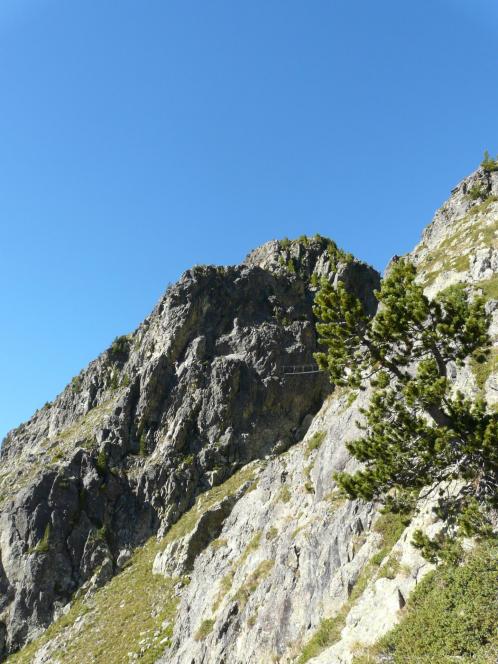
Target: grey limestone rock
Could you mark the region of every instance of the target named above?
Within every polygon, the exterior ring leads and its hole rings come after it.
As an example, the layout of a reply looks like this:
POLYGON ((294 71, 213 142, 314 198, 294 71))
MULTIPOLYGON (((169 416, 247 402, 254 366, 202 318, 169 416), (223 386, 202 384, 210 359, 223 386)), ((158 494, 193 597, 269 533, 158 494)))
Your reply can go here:
MULTIPOLYGON (((371 268, 336 251, 330 242, 320 237, 284 245, 273 241, 252 253, 242 265, 229 267, 197 266, 186 272, 164 295, 149 317, 132 334, 121 338, 77 376, 52 404, 48 404, 4 439, 0 459, 0 589, 0 646, 11 652, 38 634, 80 589, 92 593, 124 565, 123 550, 131 550, 155 533, 164 534, 192 504, 198 494, 223 481, 244 464, 287 449, 301 439, 330 389, 325 373, 307 375, 305 390, 293 376, 284 375, 284 366, 312 362, 317 343, 312 310, 313 294, 310 279, 313 273, 334 281, 341 280, 362 298, 368 311, 373 309, 373 289, 379 285, 379 275, 371 268)), ((206 543, 201 527, 185 545, 181 567, 190 568, 206 543)), ((223 526, 233 505, 224 504, 206 516, 206 529, 212 534, 223 526)))

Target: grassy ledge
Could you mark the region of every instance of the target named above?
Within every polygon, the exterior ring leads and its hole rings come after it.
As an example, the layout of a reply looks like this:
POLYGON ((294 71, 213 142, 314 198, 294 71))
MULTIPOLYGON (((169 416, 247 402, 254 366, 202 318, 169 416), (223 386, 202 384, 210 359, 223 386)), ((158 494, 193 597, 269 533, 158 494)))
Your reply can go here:
POLYGON ((55 622, 37 639, 9 658, 7 664, 30 664, 39 649, 51 642, 54 646, 50 653, 50 661, 56 661, 62 664, 88 664, 98 662, 109 664, 122 664, 134 656, 143 664, 152 664, 170 645, 178 599, 172 591, 177 580, 152 574, 152 562, 159 549, 159 543, 153 538, 136 551, 125 570, 116 576, 104 587, 87 599, 81 598, 74 601, 68 613, 55 622))
POLYGON ((244 484, 248 484, 246 491, 253 489, 256 485, 255 478, 258 466, 254 463, 249 466, 246 466, 238 471, 222 484, 218 485, 199 495, 191 509, 187 512, 171 527, 162 541, 162 549, 171 542, 187 535, 194 529, 201 516, 212 507, 227 497, 235 494, 244 484))
POLYGON ((74 601, 68 613, 50 626, 41 636, 8 659, 9 664, 30 664, 38 650, 54 640, 54 649, 51 653, 52 659, 63 664, 88 664, 97 662, 105 664, 121 664, 135 657, 143 664, 152 664, 170 645, 178 599, 174 594, 174 586, 182 580, 152 574, 152 567, 155 556, 169 543, 191 532, 200 517, 205 511, 228 495, 232 495, 248 482, 248 489, 254 484, 256 464, 240 470, 224 483, 199 496, 194 506, 173 525, 160 542, 154 536, 141 548, 137 549, 126 568, 88 599, 80 598, 74 601))

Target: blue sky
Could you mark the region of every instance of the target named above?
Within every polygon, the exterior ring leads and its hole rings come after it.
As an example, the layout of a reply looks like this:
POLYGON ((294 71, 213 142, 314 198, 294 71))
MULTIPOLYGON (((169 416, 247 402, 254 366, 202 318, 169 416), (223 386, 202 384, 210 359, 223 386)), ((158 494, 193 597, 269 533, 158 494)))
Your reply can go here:
POLYGON ((498 153, 497 0, 376 0, 277 0, 209 0, 1 0, 0 7, 0 269, 2 300, 0 310, 0 437, 57 394, 70 379, 118 335, 132 330, 150 310, 167 285, 193 263, 238 263, 250 249, 270 239, 320 233, 382 270, 391 255, 411 250, 434 211, 458 181, 477 166, 485 148, 498 153))

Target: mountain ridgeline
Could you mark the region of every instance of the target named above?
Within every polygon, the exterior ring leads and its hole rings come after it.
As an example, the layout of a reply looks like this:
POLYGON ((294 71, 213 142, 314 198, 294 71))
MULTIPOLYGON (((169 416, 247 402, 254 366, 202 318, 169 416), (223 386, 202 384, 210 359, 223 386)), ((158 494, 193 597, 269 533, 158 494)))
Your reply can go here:
POLYGON ((244 263, 235 267, 198 266, 186 272, 166 293, 152 313, 133 334, 118 338, 108 350, 81 372, 54 402, 47 405, 5 438, 1 451, 2 532, 2 565, 0 569, 3 650, 11 653, 47 625, 78 590, 101 586, 118 571, 128 552, 155 534, 163 534, 189 509, 198 494, 225 481, 237 470, 253 460, 280 453, 303 438, 313 418, 331 389, 324 373, 306 375, 305 384, 296 377, 284 375, 284 367, 310 363, 317 348, 312 309, 311 275, 344 281, 374 313, 373 289, 379 285, 378 273, 339 251, 332 242, 319 237, 296 242, 271 242, 250 254, 244 263))
MULTIPOLYGON (((489 616, 496 612, 496 550, 479 545, 469 549, 469 561, 460 568, 435 567, 411 543, 417 528, 435 537, 442 528, 429 500, 411 517, 382 513, 376 503, 347 499, 333 480, 335 472, 354 472, 359 466, 345 445, 358 437, 357 420, 361 420, 372 391, 332 386, 325 371, 300 372, 296 367, 314 365, 318 345, 312 304, 322 278, 359 298, 368 317, 375 315, 380 275, 371 267, 340 250, 333 241, 319 236, 269 242, 251 253, 240 266, 195 266, 169 288, 148 318, 131 334, 117 339, 54 400, 6 437, 0 455, 0 650, 2 659, 21 664, 156 662, 176 664, 364 664, 378 661, 400 663, 467 661, 494 662, 496 642, 491 644, 489 616), (470 600, 473 608, 466 616, 473 641, 462 635, 460 611, 470 600), (444 632, 453 619, 455 639, 444 632), (471 586, 477 574, 481 580, 479 588, 471 586)), ((498 401, 498 377, 494 364, 498 322, 498 172, 485 164, 456 187, 410 256, 430 297, 453 283, 486 295, 493 343, 488 363, 450 368, 454 385, 470 396, 485 395, 492 408, 498 401)))

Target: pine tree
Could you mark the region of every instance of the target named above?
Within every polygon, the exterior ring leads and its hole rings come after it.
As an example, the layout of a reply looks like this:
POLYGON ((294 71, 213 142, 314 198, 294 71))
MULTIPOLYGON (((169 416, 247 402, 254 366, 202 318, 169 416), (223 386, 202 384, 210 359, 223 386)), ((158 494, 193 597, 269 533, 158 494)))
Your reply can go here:
MULTIPOLYGON (((421 493, 438 495, 438 514, 445 520, 449 534, 459 531, 465 534, 490 531, 485 511, 498 507, 498 415, 489 411, 483 399, 471 400, 454 389, 449 369, 471 357, 482 363, 486 360, 490 344, 488 329, 490 321, 482 298, 470 296, 462 285, 448 288, 433 300, 429 300, 416 280, 416 270, 408 260, 399 259, 393 266, 376 294, 379 304, 378 312, 372 320, 367 317, 359 300, 340 283, 336 288, 323 279, 314 306, 320 343, 326 350, 315 355, 319 366, 328 371, 334 384, 363 389, 369 382, 374 388, 368 407, 363 410, 364 422, 358 425, 364 435, 346 445, 353 456, 363 463, 363 468, 354 474, 338 473, 335 479, 351 498, 382 501, 391 510, 405 509, 421 493)), ((429 544, 419 536, 420 547, 429 544)))

